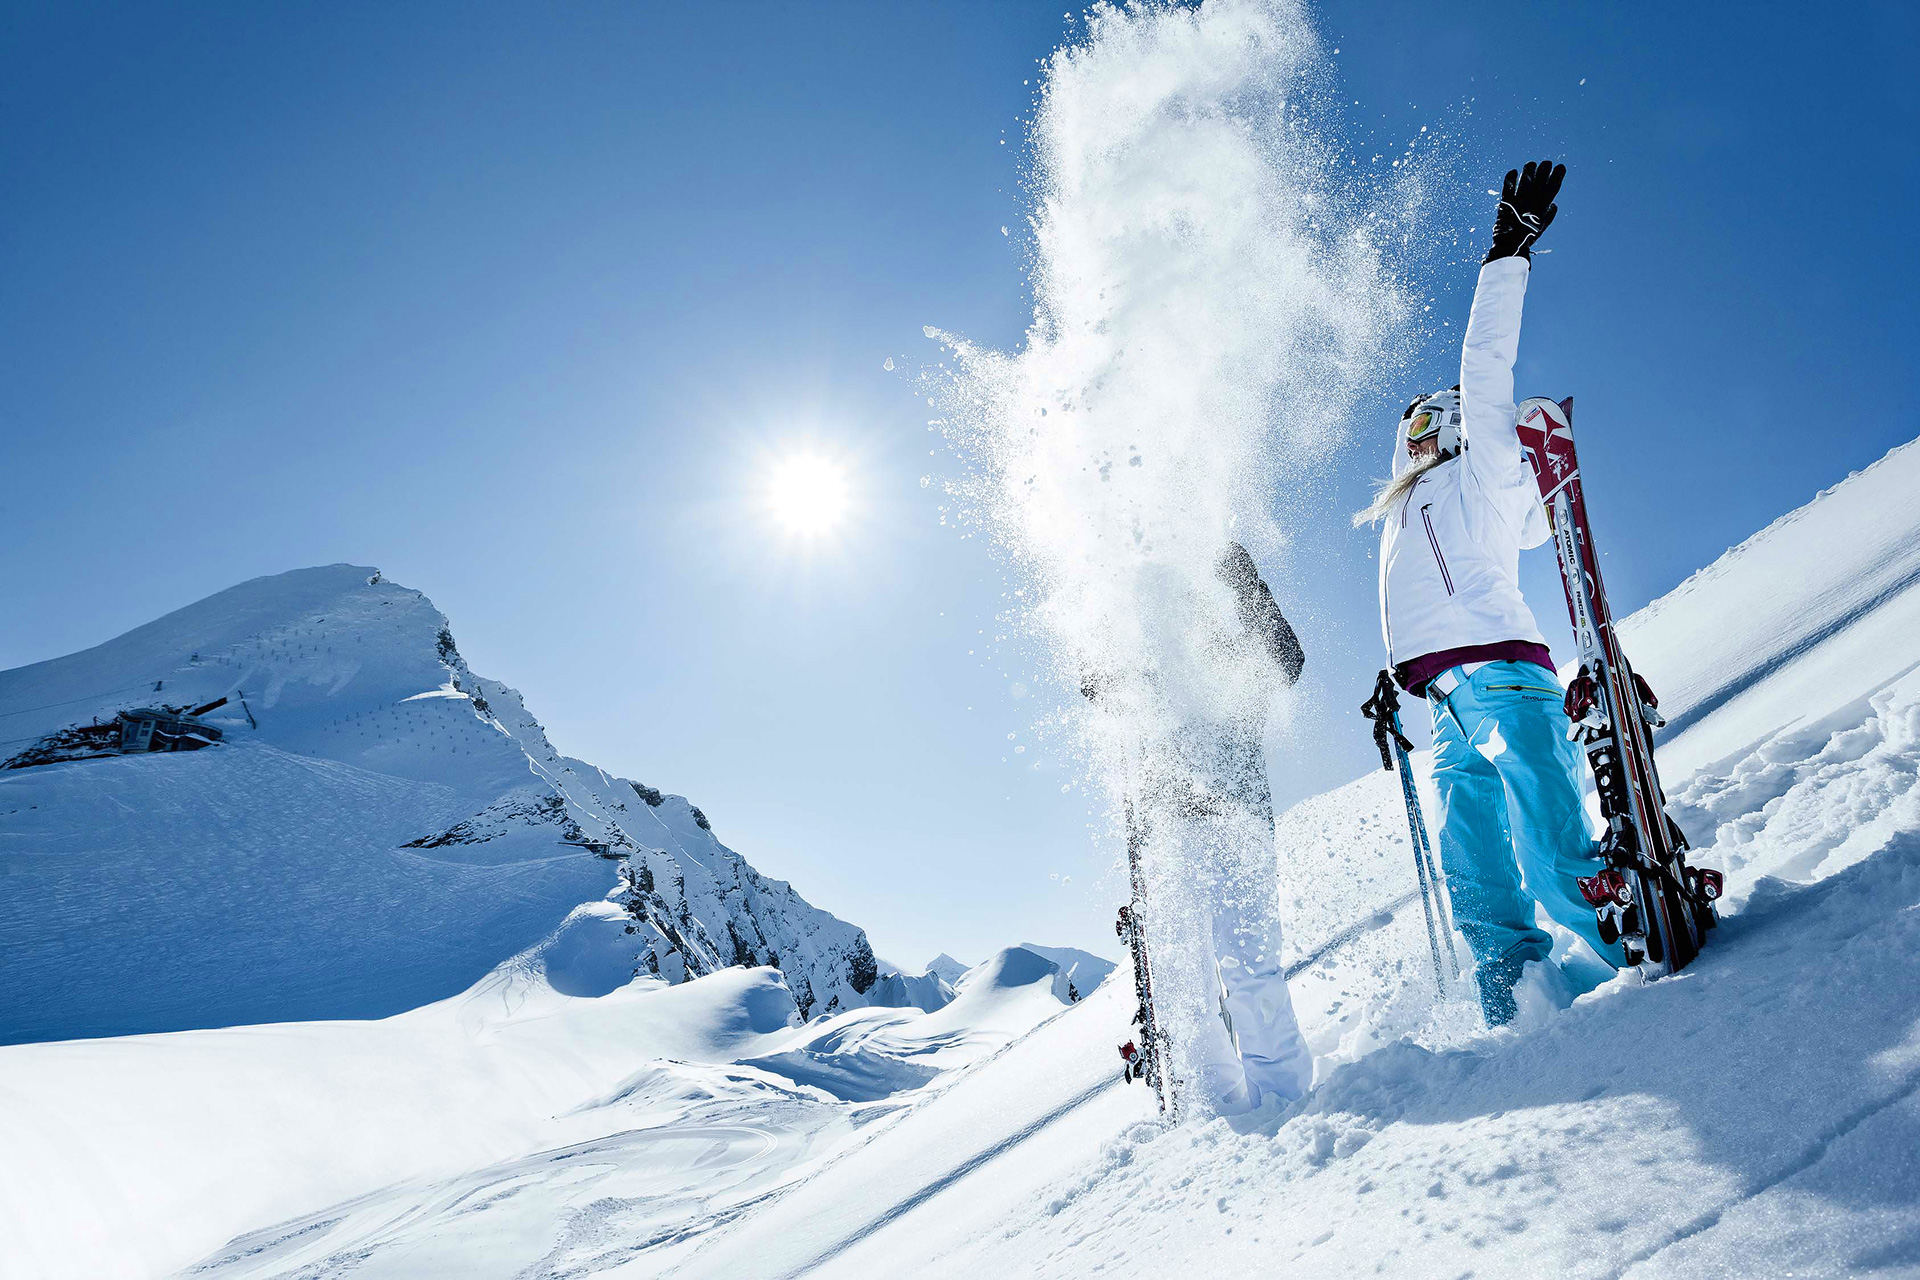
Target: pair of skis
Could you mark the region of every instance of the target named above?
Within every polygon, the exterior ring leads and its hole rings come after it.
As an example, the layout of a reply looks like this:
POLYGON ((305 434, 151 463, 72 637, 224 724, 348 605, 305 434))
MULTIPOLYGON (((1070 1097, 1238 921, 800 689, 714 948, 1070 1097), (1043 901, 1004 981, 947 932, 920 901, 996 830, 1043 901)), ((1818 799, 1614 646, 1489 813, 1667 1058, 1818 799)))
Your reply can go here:
POLYGON ((1665 811, 1665 798, 1653 756, 1652 730, 1664 724, 1651 690, 1633 670, 1622 651, 1606 596, 1588 520, 1572 431, 1572 401, 1531 398, 1519 404, 1517 430, 1548 512, 1580 663, 1565 699, 1575 738, 1585 747, 1606 828, 1601 846, 1606 869, 1577 883, 1583 895, 1595 909, 1602 940, 1621 944, 1627 961, 1654 976, 1679 971, 1700 953, 1707 933, 1717 922, 1715 903, 1722 890, 1722 873, 1686 863, 1687 839, 1665 811))

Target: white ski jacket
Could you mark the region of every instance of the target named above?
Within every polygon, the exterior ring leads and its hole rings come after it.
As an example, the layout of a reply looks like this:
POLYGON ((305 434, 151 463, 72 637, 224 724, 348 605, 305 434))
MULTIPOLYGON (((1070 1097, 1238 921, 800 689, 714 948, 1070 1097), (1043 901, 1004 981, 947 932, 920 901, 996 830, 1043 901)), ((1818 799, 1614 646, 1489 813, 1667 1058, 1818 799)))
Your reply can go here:
MULTIPOLYGON (((1380 597, 1383 634, 1393 668, 1430 654, 1510 642, 1546 645, 1517 582, 1519 551, 1542 544, 1551 534, 1533 472, 1523 456, 1516 430, 1513 373, 1530 262, 1511 256, 1484 265, 1480 273, 1464 341, 1460 376, 1463 447, 1461 453, 1425 473, 1398 510, 1384 520, 1380 556, 1380 597)), ((1393 475, 1409 468, 1403 421, 1394 446, 1393 475)))

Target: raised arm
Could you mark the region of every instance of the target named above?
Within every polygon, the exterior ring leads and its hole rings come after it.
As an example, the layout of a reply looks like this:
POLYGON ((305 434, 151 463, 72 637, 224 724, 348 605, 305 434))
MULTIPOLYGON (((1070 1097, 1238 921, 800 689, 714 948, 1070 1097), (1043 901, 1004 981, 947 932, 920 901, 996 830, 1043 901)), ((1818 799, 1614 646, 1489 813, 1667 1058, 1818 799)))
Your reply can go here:
POLYGON ((1548 534, 1545 522, 1539 515, 1538 488, 1522 454, 1515 427, 1516 412, 1513 379, 1532 245, 1558 212, 1554 201, 1566 170, 1543 160, 1506 175, 1490 250, 1481 271, 1463 345, 1461 372, 1461 397, 1469 481, 1509 526, 1523 548, 1540 544, 1548 534))
POLYGON ((1235 590, 1242 623, 1264 648, 1288 686, 1296 683, 1305 664, 1304 649, 1259 573, 1250 553, 1237 541, 1231 542, 1219 565, 1219 573, 1235 590))

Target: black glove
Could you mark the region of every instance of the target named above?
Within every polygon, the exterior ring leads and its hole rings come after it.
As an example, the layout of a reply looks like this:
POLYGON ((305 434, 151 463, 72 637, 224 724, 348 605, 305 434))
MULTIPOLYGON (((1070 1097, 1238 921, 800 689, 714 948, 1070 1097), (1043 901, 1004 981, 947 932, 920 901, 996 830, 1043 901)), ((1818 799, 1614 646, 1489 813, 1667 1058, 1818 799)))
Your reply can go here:
POLYGON ((1492 245, 1484 261, 1489 263, 1500 258, 1516 256, 1530 258, 1531 246, 1553 221, 1558 209, 1553 202, 1565 176, 1565 166, 1544 161, 1526 163, 1523 169, 1506 174, 1494 227, 1492 245))

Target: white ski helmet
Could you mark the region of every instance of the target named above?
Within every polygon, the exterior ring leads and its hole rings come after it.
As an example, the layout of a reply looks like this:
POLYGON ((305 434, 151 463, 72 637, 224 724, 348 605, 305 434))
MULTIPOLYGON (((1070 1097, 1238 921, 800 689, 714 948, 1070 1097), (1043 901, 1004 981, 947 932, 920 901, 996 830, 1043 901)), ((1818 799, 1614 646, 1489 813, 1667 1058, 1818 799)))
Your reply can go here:
POLYGON ((1425 396, 1411 403, 1403 416, 1404 440, 1409 444, 1437 436, 1440 456, 1444 458, 1458 453, 1461 447, 1462 406, 1458 386, 1425 396))

